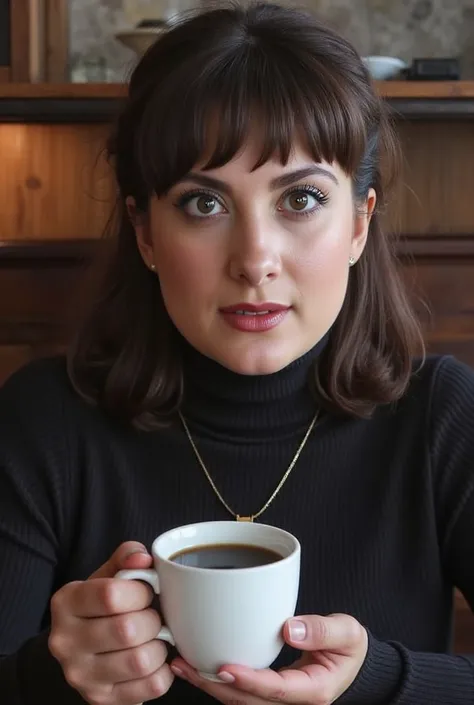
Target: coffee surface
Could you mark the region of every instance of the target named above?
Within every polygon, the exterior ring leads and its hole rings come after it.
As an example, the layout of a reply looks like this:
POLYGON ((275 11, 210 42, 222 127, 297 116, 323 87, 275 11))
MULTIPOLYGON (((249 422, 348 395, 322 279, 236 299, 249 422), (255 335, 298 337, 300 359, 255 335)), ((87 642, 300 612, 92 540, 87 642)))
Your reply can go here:
POLYGON ((178 552, 171 556, 169 560, 182 565, 200 568, 213 569, 240 569, 261 566, 276 562, 282 559, 282 555, 272 550, 267 548, 244 544, 212 544, 198 546, 178 552))

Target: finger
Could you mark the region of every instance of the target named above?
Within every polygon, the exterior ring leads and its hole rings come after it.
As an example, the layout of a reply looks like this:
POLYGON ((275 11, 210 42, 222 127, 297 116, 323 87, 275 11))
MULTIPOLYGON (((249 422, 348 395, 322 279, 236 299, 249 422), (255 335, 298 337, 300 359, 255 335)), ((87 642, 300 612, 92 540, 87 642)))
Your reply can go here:
POLYGON ((100 617, 81 621, 77 638, 77 645, 80 650, 91 653, 99 653, 112 652, 135 647, 148 642, 156 637, 161 628, 161 621, 159 615, 154 609, 149 608, 143 610, 105 617, 100 617))
POLYGON ((324 617, 316 615, 300 616, 287 621, 284 627, 284 638, 287 643, 303 651, 330 651, 344 655, 351 655, 356 648, 360 648, 361 641, 366 637, 366 631, 353 617, 343 614, 335 614, 324 617))
POLYGON ((120 570, 124 568, 147 568, 152 564, 152 559, 144 545, 138 542, 133 541, 129 541, 121 544, 108 560, 97 570, 91 575, 89 579, 102 578, 112 578, 120 570))
POLYGON ((241 703, 238 699, 239 692, 229 684, 214 682, 200 677, 196 670, 194 669, 181 658, 177 658, 172 661, 171 668, 174 674, 194 685, 220 702, 228 702, 241 703))
POLYGON ((113 689, 112 698, 111 702, 117 702, 123 705, 134 705, 158 698, 162 697, 170 688, 174 680, 174 676, 169 666, 165 664, 152 674, 143 678, 131 680, 127 682, 116 684, 113 689))
POLYGON ((145 609, 150 605, 153 599, 153 594, 149 586, 135 580, 131 581, 108 578, 100 578, 80 583, 72 583, 67 595, 63 591, 61 599, 68 599, 68 611, 77 617, 102 617, 145 609))
POLYGON ((277 673, 270 669, 256 670, 239 666, 225 666, 219 672, 219 676, 227 681, 233 688, 234 692, 238 692, 261 699, 266 702, 280 702, 295 705, 311 702, 315 705, 332 702, 333 698, 332 693, 336 691, 334 677, 323 667, 317 664, 313 664, 297 669, 286 669, 277 673))
POLYGON ((153 640, 137 647, 110 653, 98 654, 94 660, 91 672, 91 680, 100 683, 120 683, 145 678, 155 673, 165 663, 167 656, 167 649, 163 642, 158 640, 153 640))

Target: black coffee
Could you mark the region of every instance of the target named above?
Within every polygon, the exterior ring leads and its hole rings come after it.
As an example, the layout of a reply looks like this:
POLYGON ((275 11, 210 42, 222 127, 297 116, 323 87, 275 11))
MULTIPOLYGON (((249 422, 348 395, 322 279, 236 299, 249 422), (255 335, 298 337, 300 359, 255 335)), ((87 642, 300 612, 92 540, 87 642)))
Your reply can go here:
POLYGON ((272 550, 261 547, 243 544, 213 544, 199 546, 179 551, 168 559, 182 565, 200 568, 213 569, 240 569, 261 566, 281 560, 282 555, 272 550))

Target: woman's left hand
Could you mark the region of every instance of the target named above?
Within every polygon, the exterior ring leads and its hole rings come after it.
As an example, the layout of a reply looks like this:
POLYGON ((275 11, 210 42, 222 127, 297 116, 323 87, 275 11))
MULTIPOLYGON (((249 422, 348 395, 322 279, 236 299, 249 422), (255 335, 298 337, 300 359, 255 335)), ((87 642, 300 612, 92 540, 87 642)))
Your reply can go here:
POLYGON ((288 668, 276 672, 269 669, 257 670, 235 665, 223 666, 219 672, 223 684, 208 681, 199 677, 195 670, 180 658, 173 660, 172 669, 175 674, 203 690, 225 705, 262 705, 274 702, 295 705, 329 705, 337 700, 355 680, 366 657, 368 646, 368 636, 366 631, 351 615, 335 614, 325 617, 313 615, 294 617, 284 625, 284 638, 287 643, 303 652, 301 659, 288 668))

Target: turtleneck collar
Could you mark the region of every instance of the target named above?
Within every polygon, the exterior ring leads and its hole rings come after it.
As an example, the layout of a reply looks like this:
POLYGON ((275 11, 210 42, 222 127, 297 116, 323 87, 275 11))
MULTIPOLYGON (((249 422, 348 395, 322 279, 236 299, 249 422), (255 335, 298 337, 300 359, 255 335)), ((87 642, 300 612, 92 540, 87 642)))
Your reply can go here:
POLYGON ((191 425, 199 426, 202 433, 241 441, 272 439, 294 434, 309 424, 318 407, 310 382, 310 372, 329 339, 327 335, 308 352, 280 371, 267 375, 242 375, 234 372, 198 352, 186 343, 183 357, 184 369, 184 398, 183 413, 191 425))

